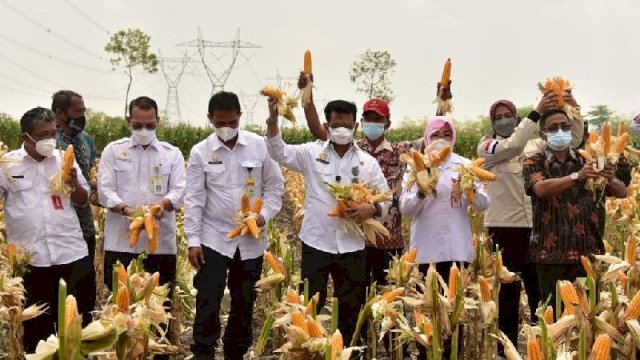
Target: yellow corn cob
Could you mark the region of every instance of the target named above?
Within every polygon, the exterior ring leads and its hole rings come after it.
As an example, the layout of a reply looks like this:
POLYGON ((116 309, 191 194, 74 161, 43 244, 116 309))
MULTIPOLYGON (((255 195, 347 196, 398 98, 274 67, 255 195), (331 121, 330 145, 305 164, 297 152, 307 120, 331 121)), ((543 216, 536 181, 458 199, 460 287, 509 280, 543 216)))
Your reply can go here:
POLYGON ((564 281, 560 281, 560 293, 562 301, 567 305, 577 305, 580 301, 575 288, 571 282, 562 280, 564 281))
POLYGON ((14 262, 15 258, 15 245, 11 243, 8 243, 7 246, 7 257, 8 263, 10 267, 13 267, 14 262))
POLYGON ((155 272, 150 278, 149 280, 150 284, 145 289, 145 293, 144 297, 146 302, 148 303, 156 287, 159 286, 159 272, 155 272))
POLYGON ((424 326, 425 316, 416 309, 414 308, 413 312, 414 314, 414 319, 417 327, 422 328, 423 324, 424 326))
POLYGON ((292 319, 292 325, 299 327, 305 331, 308 335, 307 327, 304 316, 299 310, 293 310, 292 315, 291 313, 292 319))
POLYGON ((286 300, 288 303, 295 304, 300 304, 301 306, 301 302, 300 298, 296 292, 290 289, 288 289, 286 293, 286 300))
POLYGON ((488 302, 492 300, 491 292, 489 287, 488 280, 484 277, 480 275, 478 278, 482 302, 488 302))
POLYGON ((118 291, 116 298, 116 305, 119 311, 127 313, 129 312, 130 296, 129 292, 126 287, 127 286, 121 286, 118 291))
POLYGON ((73 167, 75 161, 75 157, 73 145, 69 144, 67 147, 63 157, 62 174, 63 179, 66 183, 70 180, 71 174, 71 170, 73 167))
POLYGON ((340 359, 339 358, 339 357, 344 348, 343 338, 341 332, 337 329, 333 335, 332 334, 331 340, 332 356, 332 360, 340 359))
POLYGON ((581 263, 584 269, 588 276, 594 278, 594 275, 592 267, 590 262, 589 259, 584 256, 581 256, 580 259, 581 259, 581 263))
POLYGON ((449 300, 453 301, 454 298, 455 300, 456 295, 458 278, 459 274, 459 270, 456 265, 457 264, 453 263, 450 270, 448 282, 448 296, 449 300))
POLYGON ((472 188, 468 190, 466 190, 466 197, 469 204, 473 204, 475 200, 475 193, 472 188))
POLYGON ((128 278, 127 270, 125 268, 121 263, 116 269, 118 275, 118 279, 121 285, 122 284, 126 284, 126 282, 128 278))
POLYGON ((636 256, 637 248, 637 239, 635 233, 632 233, 629 237, 627 241, 625 255, 625 259, 630 265, 634 265, 636 263, 636 259, 637 255, 636 256))
POLYGON ((401 288, 397 288, 388 292, 383 295, 383 301, 384 299, 387 303, 391 303, 396 298, 404 293, 404 287, 399 287, 401 288))
POLYGON ((588 141, 591 144, 596 143, 598 138, 596 134, 590 131, 588 141))
POLYGON ((579 154, 584 158, 589 161, 594 161, 594 159, 590 152, 586 150, 582 149, 578 150, 579 154))
POLYGON ((139 227, 130 231, 130 246, 132 247, 136 247, 138 242, 142 227, 139 227))
POLYGON ((493 181, 496 179, 496 175, 482 168, 476 166, 470 165, 467 168, 470 172, 481 180, 486 181, 493 181))
POLYGON ((150 254, 154 254, 157 250, 159 238, 159 223, 154 217, 153 225, 152 236, 149 236, 148 243, 148 250, 150 254))
POLYGON ((545 311, 543 321, 548 325, 550 325, 554 323, 554 314, 553 307, 548 305, 545 311))
POLYGON ((624 122, 620 122, 618 126, 617 132, 617 136, 619 137, 626 133, 626 129, 625 124, 624 122))
POLYGON ((448 83, 450 79, 451 71, 451 66, 452 66, 450 58, 448 58, 444 66, 440 82, 441 86, 448 86, 448 83))
POLYGON ((153 237, 154 219, 154 218, 152 214, 147 212, 144 216, 144 224, 145 230, 147 233, 148 238, 150 241, 153 237))
POLYGON ((409 269, 409 264, 414 264, 417 256, 417 248, 412 248, 410 251, 402 255, 401 260, 402 266, 402 270, 403 274, 406 274, 409 269))
POLYGON ((242 230, 246 227, 244 225, 240 225, 230 231, 227 236, 227 238, 234 238, 241 234, 242 230))
POLYGON ((628 142, 629 137, 629 133, 624 133, 618 137, 616 144, 613 150, 613 153, 618 154, 622 154, 624 151, 628 142))
POLYGON ((256 214, 260 214, 264 203, 264 200, 261 198, 257 198, 259 199, 256 199, 252 207, 251 212, 252 212, 256 214))
POLYGON ((244 193, 242 197, 241 207, 241 211, 243 214, 249 212, 250 208, 250 200, 248 195, 246 194, 248 193, 244 193))
POLYGON ((241 230, 240 235, 244 236, 245 235, 249 233, 249 227, 246 225, 244 225, 241 230))
POLYGON ((305 54, 304 55, 304 69, 303 71, 305 75, 309 75, 312 74, 312 59, 310 50, 306 50, 305 54))
POLYGON ((77 306, 77 302, 74 296, 70 295, 65 299, 65 320, 64 318, 65 329, 68 329, 73 319, 77 314, 78 311, 77 306))
POLYGON ((265 260, 274 271, 275 272, 283 275, 285 274, 285 270, 284 265, 277 260, 269 251, 264 251, 264 258, 265 260))
POLYGON ((425 335, 428 337, 432 336, 433 332, 433 324, 429 318, 428 317, 424 323, 424 328, 423 330, 425 335))
POLYGON ((486 159, 484 158, 477 158, 473 160, 471 164, 472 165, 480 167, 483 166, 486 161, 486 159))
POLYGON ((254 238, 258 239, 260 235, 260 230, 258 226, 257 227, 256 219, 252 217, 250 217, 246 219, 246 224, 249 229, 249 231, 254 237, 254 238))
POLYGON ((260 92, 262 95, 267 97, 273 100, 279 100, 285 93, 285 92, 276 88, 268 87, 264 87, 260 92))
POLYGON ((317 321, 311 318, 310 318, 306 320, 306 326, 309 334, 311 338, 322 338, 324 335, 324 333, 321 326, 319 325, 317 321))
POLYGON ((535 336, 530 334, 527 341, 527 350, 528 360, 543 360, 544 358, 540 345, 540 344, 535 337, 535 336))
POLYGON ((595 360, 609 360, 610 358, 611 343, 611 339, 609 335, 604 333, 597 337, 594 343, 592 350, 590 359, 595 360))
POLYGON ((605 156, 609 154, 611 149, 611 129, 608 122, 605 122, 601 130, 601 135, 603 150, 603 152, 605 156))
POLYGON ((446 146, 440 150, 435 157, 431 160, 431 164, 430 164, 432 168, 438 167, 440 164, 444 162, 451 152, 451 148, 450 146, 446 146))
POLYGON ((420 152, 413 149, 411 149, 411 155, 413 159, 415 167, 416 167, 416 171, 422 171, 426 169, 422 155, 420 152))
POLYGON ((144 227, 144 218, 142 217, 135 217, 131 222, 128 230, 141 229, 143 225, 144 227))
POLYGON ((636 319, 640 316, 640 291, 638 291, 629 303, 626 310, 623 315, 623 319, 624 321, 636 319))

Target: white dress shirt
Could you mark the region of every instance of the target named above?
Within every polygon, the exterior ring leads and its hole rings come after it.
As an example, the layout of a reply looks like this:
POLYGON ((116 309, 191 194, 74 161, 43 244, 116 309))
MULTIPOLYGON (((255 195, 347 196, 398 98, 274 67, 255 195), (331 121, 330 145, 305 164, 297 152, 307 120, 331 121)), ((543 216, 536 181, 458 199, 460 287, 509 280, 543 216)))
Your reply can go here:
MULTIPOLYGON (((166 199, 170 201, 174 209, 178 209, 182 204, 185 185, 185 169, 184 158, 178 148, 157 139, 150 143, 146 150, 132 137, 114 141, 105 147, 100 160, 98 174, 98 192, 99 202, 108 209, 122 203, 132 208, 137 208, 142 204, 148 205, 166 199)), ((131 249, 129 238, 129 221, 121 214, 108 211, 105 224, 104 250, 138 254, 148 250, 148 238, 146 232, 141 232, 137 246, 131 249)), ((176 255, 176 211, 165 212, 159 223, 159 239, 156 254, 176 255)))
MULTIPOLYGON (((452 195, 454 181, 458 181, 459 175, 455 170, 462 164, 468 164, 470 160, 453 153, 439 167, 441 174, 436 187, 437 196, 420 199, 417 193, 417 184, 408 189, 406 185, 408 174, 404 176, 402 193, 400 199, 400 212, 412 220, 411 225, 410 248, 417 248, 417 264, 424 264, 448 261, 462 261, 471 262, 474 256, 471 242, 472 238, 470 224, 467 213, 467 201, 464 194, 460 199, 452 195)), ((475 183, 476 195, 473 206, 476 211, 484 211, 490 206, 490 200, 482 184, 475 183)))
MULTIPOLYGON (((53 196, 50 189, 50 178, 62 170, 62 158, 59 151, 55 151, 54 155, 39 162, 32 158, 24 149, 24 146, 20 149, 9 152, 4 158, 15 160, 17 162, 7 164, 4 170, 0 168, 0 194, 4 199, 4 209, 8 242, 27 249, 31 256, 30 265, 38 267, 46 267, 71 263, 89 255, 87 245, 83 237, 78 218, 70 198, 53 196)), ((89 192, 89 187, 76 162, 75 165, 79 184, 89 192)))
MULTIPOLYGON (((339 179, 342 184, 348 184, 353 182, 363 184, 369 188, 385 192, 388 188, 388 184, 378 163, 372 156, 359 149, 355 144, 341 158, 335 151, 330 142, 319 141, 298 145, 291 145, 285 144, 280 133, 274 137, 266 140, 271 157, 283 166, 303 174, 305 182, 305 214, 299 236, 304 243, 318 250, 334 254, 348 253, 364 249, 365 241, 363 237, 344 227, 341 219, 327 215, 329 211, 337 206, 336 199, 329 193, 327 185, 323 182, 335 183, 339 179)), ((382 219, 386 215, 390 202, 382 202, 378 219, 382 219)))
POLYGON ((280 211, 284 189, 284 180, 279 167, 268 155, 264 140, 259 136, 243 130, 239 130, 237 142, 231 150, 214 134, 194 146, 190 153, 187 170, 187 192, 185 198, 185 232, 190 247, 206 246, 229 258, 233 258, 239 248, 241 260, 254 259, 262 255, 268 244, 265 225, 258 240, 250 234, 240 235, 233 239, 228 239, 227 234, 238 225, 233 221, 240 211, 243 193, 248 193, 252 207, 256 199, 262 198, 264 202, 261 213, 266 223, 280 211))

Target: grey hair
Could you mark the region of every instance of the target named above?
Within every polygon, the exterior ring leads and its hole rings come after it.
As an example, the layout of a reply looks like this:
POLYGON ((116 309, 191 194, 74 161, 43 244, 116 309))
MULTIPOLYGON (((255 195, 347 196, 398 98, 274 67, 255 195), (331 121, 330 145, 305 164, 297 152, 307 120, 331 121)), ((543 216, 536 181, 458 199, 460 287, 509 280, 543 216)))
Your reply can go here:
POLYGON ((55 117, 54 113, 50 110, 46 108, 41 107, 37 107, 28 111, 24 114, 20 120, 21 132, 23 133, 32 134, 34 128, 38 125, 42 123, 53 122, 55 123, 55 117))

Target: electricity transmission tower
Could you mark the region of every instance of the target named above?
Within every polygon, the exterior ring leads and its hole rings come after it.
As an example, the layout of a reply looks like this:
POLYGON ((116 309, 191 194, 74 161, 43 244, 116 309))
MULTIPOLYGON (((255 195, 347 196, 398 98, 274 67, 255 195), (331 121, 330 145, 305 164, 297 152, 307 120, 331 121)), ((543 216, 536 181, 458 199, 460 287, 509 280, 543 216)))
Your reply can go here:
POLYGON ((209 41, 203 39, 200 28, 198 28, 198 34, 197 39, 178 44, 177 46, 191 48, 196 48, 203 66, 211 85, 211 95, 223 90, 227 80, 236 63, 238 56, 241 56, 248 60, 250 59, 242 53, 244 49, 258 49, 262 46, 240 40, 240 32, 238 28, 235 39, 230 41, 220 42, 209 41), (212 51, 207 51, 207 49, 231 49, 231 60, 225 65, 221 64, 221 60, 225 55, 218 56, 212 51), (207 61, 207 55, 213 56, 220 65, 220 69, 214 69, 207 61))
POLYGON ((159 50, 159 63, 164 77, 167 84, 167 96, 165 106, 166 115, 170 123, 178 123, 182 122, 182 118, 180 110, 178 91, 178 85, 184 73, 186 65, 191 61, 185 52, 182 58, 171 58, 163 57, 159 50))

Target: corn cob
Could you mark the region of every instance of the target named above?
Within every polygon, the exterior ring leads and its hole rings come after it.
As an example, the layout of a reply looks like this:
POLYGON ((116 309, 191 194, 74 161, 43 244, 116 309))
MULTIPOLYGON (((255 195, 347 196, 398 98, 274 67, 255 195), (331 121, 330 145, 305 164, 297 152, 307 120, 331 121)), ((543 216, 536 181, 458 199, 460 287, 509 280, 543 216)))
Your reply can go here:
POLYGON ((491 291, 489 286, 488 281, 484 276, 480 275, 478 278, 482 302, 488 302, 492 301, 491 291))
POLYGON ((540 344, 537 340, 534 335, 529 335, 527 342, 527 350, 528 360, 543 360, 544 358, 540 345, 540 344))
POLYGON ((260 92, 262 95, 267 97, 273 100, 278 100, 283 96, 284 96, 285 92, 279 89, 270 87, 264 87, 260 92))
POLYGON ((132 248, 137 246, 138 240, 139 242, 139 238, 142 228, 143 227, 139 227, 130 231, 130 245, 132 248))
POLYGON ((141 229, 144 225, 144 218, 142 217, 135 217, 131 222, 129 228, 129 230, 141 229))
POLYGON ((586 273, 589 277, 594 278, 594 274, 593 269, 589 260, 589 259, 584 256, 582 256, 580 257, 581 263, 586 273))
POLYGON ((637 248, 637 239, 635 233, 632 233, 629 237, 626 244, 625 259, 630 265, 634 265, 636 263, 636 259, 637 255, 636 256, 637 248))
POLYGON ((144 226, 149 240, 152 240, 153 236, 154 220, 153 215, 149 214, 151 213, 146 213, 144 216, 144 226))
POLYGON ((245 192, 242 197, 241 206, 241 211, 243 214, 249 212, 250 208, 250 200, 247 194, 245 192))
POLYGON ((9 266, 10 267, 12 268, 14 264, 15 258, 15 245, 12 243, 7 243, 7 258, 9 266))
POLYGON ((150 213, 155 216, 157 216, 160 212, 162 210, 162 206, 158 204, 153 204, 149 209, 150 213))
POLYGON ((426 169, 422 155, 420 152, 413 149, 411 149, 411 155, 414 162, 415 168, 416 166, 416 171, 422 171, 426 169))
POLYGON ((618 126, 617 132, 617 136, 619 137, 626 133, 626 129, 625 124, 624 122, 620 122, 618 126))
POLYGON ((593 360, 610 360, 611 341, 611 337, 605 333, 598 336, 595 341, 592 349, 591 358, 593 360))
POLYGON ((444 87, 448 86, 450 78, 451 72, 451 66, 452 66, 450 58, 449 57, 445 63, 441 77, 440 84, 444 87))
POLYGON ((402 270, 403 274, 406 274, 409 269, 409 264, 414 264, 417 256, 417 248, 412 248, 410 251, 402 255, 401 260, 402 266, 402 270))
POLYGON ((627 306, 627 308, 623 315, 623 319, 624 321, 637 319, 640 315, 640 291, 638 291, 633 297, 632 299, 627 306))
POLYGON ((286 301, 289 303, 294 304, 298 304, 302 305, 300 298, 296 292, 290 289, 288 289, 286 293, 286 301))
POLYGON ((284 265, 277 260, 269 251, 264 251, 264 258, 266 262, 270 265, 274 272, 284 275, 285 274, 285 270, 284 265))
POLYGON ((617 141, 613 150, 613 153, 618 154, 622 154, 624 151, 628 142, 629 137, 629 133, 624 133, 618 137, 617 141))
POLYGON ((128 277, 127 271, 124 266, 125 265, 119 264, 116 268, 117 273, 118 275, 118 279, 121 284, 126 284, 128 277))
POLYGON ((71 170, 73 167, 75 161, 75 157, 73 145, 69 144, 67 147, 63 157, 62 173, 63 181, 68 182, 71 177, 71 170))
POLYGON ((459 275, 459 270, 456 264, 454 263, 453 263, 450 270, 448 282, 448 297, 450 301, 454 301, 452 300, 455 299, 456 295, 458 279, 459 275))
POLYGON ((553 307, 548 305, 545 311, 543 319, 545 323, 545 324, 550 325, 554 323, 554 316, 553 307))
POLYGON ((68 329, 75 316, 76 316, 78 311, 77 307, 77 303, 76 299, 72 295, 68 295, 65 301, 65 320, 64 318, 65 329, 68 329))
POLYGON ((257 198, 259 199, 256 199, 252 207, 251 212, 252 212, 256 214, 260 214, 264 203, 264 200, 261 198, 257 198))
POLYGON ((437 167, 444 162, 451 152, 451 148, 450 146, 446 146, 440 150, 437 154, 431 161, 431 167, 433 168, 437 167))
POLYGON ((608 122, 605 122, 601 130, 601 134, 603 150, 604 155, 606 156, 610 153, 611 147, 611 129, 608 122))
POLYGON ((119 311, 127 313, 129 312, 130 296, 129 292, 126 287, 127 286, 121 286, 118 290, 118 292, 116 298, 116 305, 119 311))
POLYGON ((383 295, 383 300, 387 302, 387 303, 391 303, 396 298, 404 293, 404 287, 400 287, 395 289, 388 292, 383 295))
POLYGON ((304 315, 298 310, 294 310, 291 314, 292 320, 292 325, 296 326, 302 329, 308 334, 307 326, 305 320, 304 315))
POLYGON ((249 228, 246 224, 242 227, 240 235, 242 235, 243 236, 248 234, 249 232, 249 228))
POLYGON ((245 226, 244 224, 238 226, 233 229, 228 233, 227 238, 229 238, 231 239, 236 237, 241 234, 242 231, 245 226))
POLYGON ((584 158, 589 161, 594 161, 594 157, 592 155, 589 151, 583 149, 579 149, 578 151, 580 155, 584 158))
POLYGON ((483 166, 486 161, 486 159, 484 158, 475 158, 471 163, 471 165, 480 167, 483 166))
POLYGON ((153 224, 152 236, 149 236, 148 243, 148 249, 150 254, 154 254, 157 250, 159 239, 159 222, 154 219, 153 224))
POLYGON ((147 285, 144 290, 144 294, 145 302, 148 303, 155 290, 159 285, 159 272, 155 272, 149 279, 147 285))
POLYGON ((305 75, 311 75, 312 73, 312 59, 310 50, 306 50, 305 54, 304 55, 304 69, 303 71, 305 75))
POLYGON ((319 325, 317 321, 311 318, 310 318, 306 320, 306 326, 309 334, 311 338, 320 338, 324 337, 324 332, 321 326, 319 325))
POLYGON ((331 340, 332 356, 332 360, 340 359, 339 358, 341 353, 344 348, 343 338, 341 332, 337 329, 333 335, 332 334, 331 340))
POLYGON ((475 193, 472 188, 468 190, 466 190, 466 197, 469 204, 473 204, 475 200, 475 193))
POLYGON ((628 278, 626 274, 623 272, 619 270, 617 272, 617 276, 623 290, 626 292, 628 282, 628 278))
POLYGON ((559 285, 560 285, 560 293, 562 301, 567 305, 577 305, 580 301, 575 288, 571 282, 562 280, 559 285))
POLYGON ((246 219, 246 224, 248 228, 250 233, 257 239, 260 235, 260 230, 257 225, 256 220, 254 217, 250 217, 246 219))
POLYGON ((597 134, 590 132, 589 134, 588 141, 591 145, 592 144, 596 143, 598 138, 597 134))
POLYGON ((496 179, 496 175, 482 168, 475 166, 471 165, 467 167, 467 168, 470 172, 481 180, 486 181, 493 181, 496 179))

